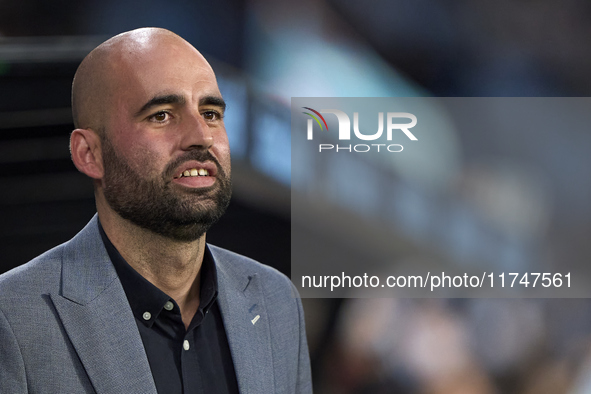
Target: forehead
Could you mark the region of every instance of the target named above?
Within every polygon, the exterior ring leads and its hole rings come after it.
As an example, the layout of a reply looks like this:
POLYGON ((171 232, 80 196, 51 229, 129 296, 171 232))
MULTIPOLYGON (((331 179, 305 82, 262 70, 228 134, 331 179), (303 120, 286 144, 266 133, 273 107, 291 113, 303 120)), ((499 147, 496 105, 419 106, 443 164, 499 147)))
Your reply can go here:
POLYGON ((184 96, 188 100, 199 101, 200 97, 220 95, 215 75, 211 67, 202 55, 190 45, 184 41, 171 39, 163 39, 155 43, 145 44, 135 42, 117 54, 112 61, 114 82, 112 89, 116 104, 132 107, 140 105, 155 96, 163 94, 176 94, 184 96))

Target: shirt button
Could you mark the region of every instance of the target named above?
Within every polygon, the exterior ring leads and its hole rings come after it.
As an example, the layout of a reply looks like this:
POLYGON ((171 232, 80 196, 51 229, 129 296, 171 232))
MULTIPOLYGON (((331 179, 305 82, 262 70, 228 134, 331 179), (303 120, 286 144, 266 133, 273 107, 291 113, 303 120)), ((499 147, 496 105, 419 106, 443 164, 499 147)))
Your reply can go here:
POLYGON ((142 316, 145 321, 150 320, 151 316, 151 313, 149 312, 144 312, 142 316))
POLYGON ((164 309, 168 310, 166 311, 171 311, 173 309, 174 305, 171 301, 167 301, 164 306, 164 309))
POLYGON ((183 349, 187 351, 190 349, 190 345, 188 340, 184 340, 183 345, 183 349))

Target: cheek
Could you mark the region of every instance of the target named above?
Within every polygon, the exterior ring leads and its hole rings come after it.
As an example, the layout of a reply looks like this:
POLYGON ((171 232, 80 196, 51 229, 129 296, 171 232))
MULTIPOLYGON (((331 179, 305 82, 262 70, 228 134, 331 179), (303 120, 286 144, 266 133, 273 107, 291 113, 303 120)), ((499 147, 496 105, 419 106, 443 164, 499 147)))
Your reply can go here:
POLYGON ((134 144, 130 155, 131 159, 137 170, 141 171, 144 173, 150 173, 155 171, 155 165, 157 162, 157 155, 152 152, 149 147, 141 144, 134 144))
POLYGON ((217 138, 214 144, 216 148, 216 156, 224 168, 229 170, 230 166, 230 150, 229 143, 225 132, 217 138))
POLYGON ((159 164, 163 155, 158 149, 159 143, 141 138, 141 134, 137 134, 132 132, 128 132, 118 139, 117 151, 133 170, 139 174, 151 175, 160 174, 159 164))

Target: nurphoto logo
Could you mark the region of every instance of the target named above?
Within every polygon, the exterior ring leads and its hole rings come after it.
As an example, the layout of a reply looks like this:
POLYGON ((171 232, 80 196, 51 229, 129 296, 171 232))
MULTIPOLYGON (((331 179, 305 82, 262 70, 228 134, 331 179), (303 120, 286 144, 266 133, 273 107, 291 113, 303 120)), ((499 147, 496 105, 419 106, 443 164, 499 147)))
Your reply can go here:
MULTIPOLYGON (((351 140, 351 122, 349 117, 345 112, 335 109, 322 109, 318 111, 308 107, 301 107, 311 112, 302 112, 311 117, 307 121, 307 140, 314 140, 314 120, 323 132, 324 129, 329 130, 328 125, 323 114, 332 114, 336 116, 338 123, 338 139, 341 141, 351 140)), ((402 112, 388 112, 386 116, 386 137, 387 141, 392 141, 392 137, 395 131, 401 131, 412 141, 418 140, 415 136, 409 129, 413 128, 417 124, 417 120, 416 116, 410 113, 402 112), (403 118, 410 120, 410 123, 394 123, 394 119, 401 119, 403 118)), ((327 144, 319 144, 319 152, 328 151, 368 152, 371 151, 384 152, 386 151, 395 153, 403 151, 403 146, 399 144, 374 144, 339 145, 327 144)), ((361 132, 359 128, 359 112, 353 112, 353 132, 356 138, 363 141, 374 141, 382 137, 384 130, 384 112, 378 112, 378 131, 372 134, 366 134, 361 132)))

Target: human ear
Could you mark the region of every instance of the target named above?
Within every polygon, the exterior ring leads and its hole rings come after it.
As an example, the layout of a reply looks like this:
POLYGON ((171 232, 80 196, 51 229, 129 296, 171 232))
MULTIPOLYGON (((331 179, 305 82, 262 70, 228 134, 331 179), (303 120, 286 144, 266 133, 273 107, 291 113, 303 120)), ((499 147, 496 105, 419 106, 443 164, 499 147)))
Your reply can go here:
POLYGON ((76 129, 71 133, 70 140, 70 149, 72 160, 78 170, 93 179, 101 179, 104 175, 104 168, 103 166, 100 139, 96 132, 90 129, 76 129))

